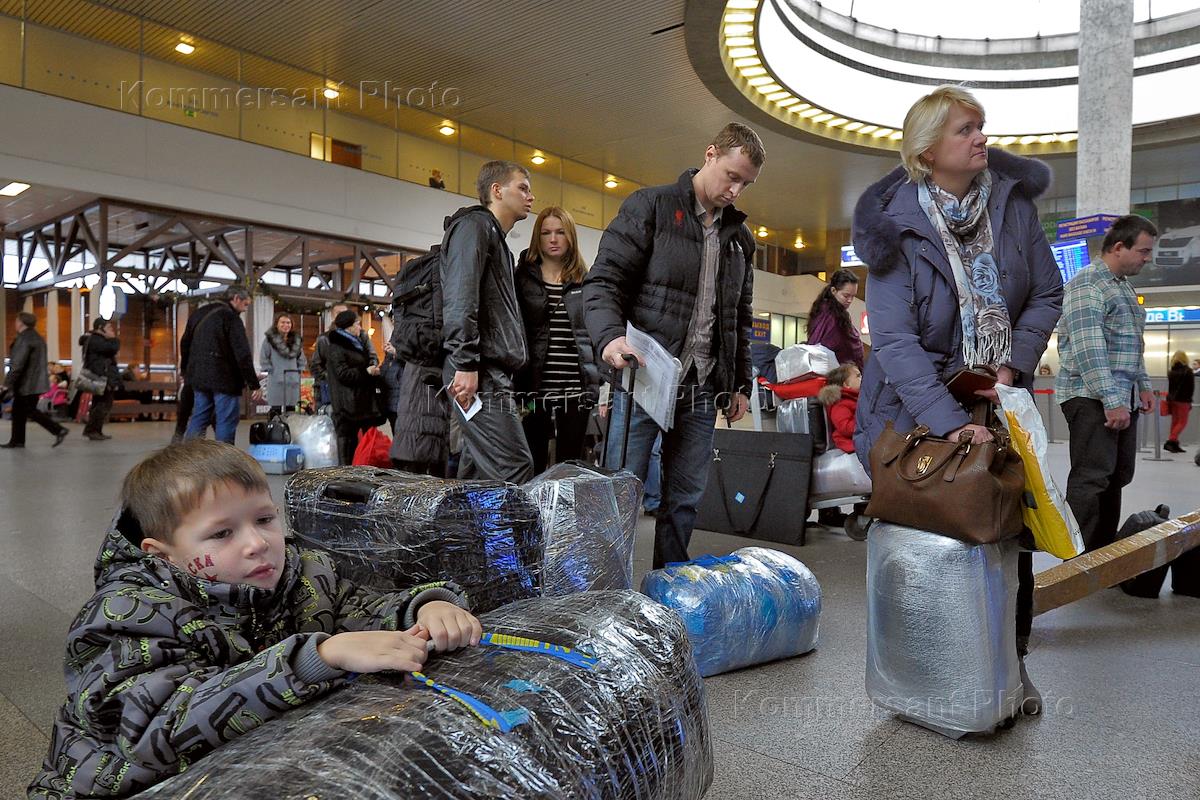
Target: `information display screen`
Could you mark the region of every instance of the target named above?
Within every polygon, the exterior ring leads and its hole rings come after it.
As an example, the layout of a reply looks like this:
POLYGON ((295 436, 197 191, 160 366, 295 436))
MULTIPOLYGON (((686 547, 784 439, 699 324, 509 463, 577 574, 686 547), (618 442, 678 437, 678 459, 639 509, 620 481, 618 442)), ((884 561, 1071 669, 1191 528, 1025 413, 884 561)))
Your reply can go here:
POLYGON ((1064 284, 1068 282, 1079 271, 1090 263, 1086 240, 1076 240, 1056 243, 1051 245, 1052 252, 1060 270, 1064 284))

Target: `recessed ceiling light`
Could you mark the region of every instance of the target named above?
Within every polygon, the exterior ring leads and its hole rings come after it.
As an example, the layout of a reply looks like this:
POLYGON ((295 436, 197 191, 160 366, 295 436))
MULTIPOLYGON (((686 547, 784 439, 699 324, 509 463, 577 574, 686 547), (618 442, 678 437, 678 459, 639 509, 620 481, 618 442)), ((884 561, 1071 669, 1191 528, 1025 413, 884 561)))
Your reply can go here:
POLYGON ((771 82, 764 85, 760 85, 755 87, 758 92, 765 95, 769 95, 781 91, 783 87, 777 83, 771 82))
POLYGON ((195 46, 185 41, 181 41, 175 45, 175 51, 184 55, 191 55, 195 50, 195 46))
POLYGON ((326 99, 333 100, 338 98, 340 94, 338 90, 328 87, 323 90, 323 95, 326 99))
POLYGON ((1046 134, 1039 137, 1038 141, 1041 143, 1046 144, 1052 143, 1058 140, 1058 136, 1055 134, 1046 134))
POLYGON ((727 42, 727 45, 735 49, 731 49, 728 54, 732 58, 738 59, 743 58, 757 57, 757 52, 752 45, 752 40, 749 45, 743 46, 734 45, 727 42))
MULTIPOLYGON (((736 48, 745 48, 750 49, 752 53, 755 42, 753 37, 735 37, 733 38, 727 38, 725 42, 727 47, 736 48)), ((736 54, 732 51, 731 51, 730 55, 732 56, 736 54)))
POLYGON ((999 145, 1004 146, 1011 145, 1017 141, 1017 137, 1009 135, 1001 137, 998 141, 999 145))
POLYGON ((834 118, 833 113, 825 112, 811 118, 814 123, 825 122, 834 118))
POLYGON ((790 92, 784 91, 768 94, 767 99, 773 102, 778 102, 787 98, 791 97, 790 92))
POLYGON ((757 66, 761 65, 761 60, 757 57, 742 57, 734 59, 733 64, 736 67, 740 68, 744 67, 757 66))
POLYGON ((875 131, 878 130, 878 126, 872 124, 868 124, 861 127, 858 132, 863 135, 870 134, 875 131))
POLYGON ((1076 132, 1072 132, 1070 133, 1066 133, 1059 136, 1060 141, 1067 142, 1075 141, 1079 138, 1079 134, 1076 132))
POLYGON ((824 123, 829 127, 838 127, 846 124, 849 121, 843 117, 839 117, 837 118, 828 120, 824 123))
POLYGON ((612 176, 610 176, 605 180, 604 185, 606 188, 613 189, 617 187, 620 183, 612 176))
POLYGON ((540 166, 546 162, 546 158, 539 152, 535 152, 535 153, 530 159, 533 164, 540 166))
POLYGON ((801 235, 798 234, 793 242, 795 249, 802 249, 806 247, 806 243, 803 239, 801 235))
POLYGON ((446 136, 450 136, 456 133, 456 129, 451 125, 447 123, 443 123, 438 129, 440 133, 446 136))
POLYGON ((1035 135, 1027 135, 1023 136, 1018 140, 1021 145, 1027 145, 1037 141, 1038 137, 1035 135))
POLYGON ((857 121, 853 121, 846 124, 843 129, 847 131, 855 131, 859 129, 864 127, 862 123, 857 121))
POLYGON ((803 118, 811 118, 824 113, 821 108, 809 106, 810 107, 798 113, 803 118))
POLYGON ((800 102, 799 99, 793 96, 790 96, 776 101, 777 105, 784 108, 787 108, 800 102))
POLYGON ((0 195, 14 197, 20 194, 30 188, 29 184, 18 182, 10 182, 7 185, 0 189, 0 195))
POLYGON ((726 37, 737 37, 748 36, 753 33, 753 25, 747 24, 725 24, 724 32, 726 37))
POLYGON ((872 133, 872 138, 881 138, 889 135, 894 132, 893 129, 884 127, 886 128, 880 128, 876 130, 872 133))
POLYGON ((746 78, 750 78, 767 75, 767 70, 761 66, 751 66, 749 67, 744 67, 739 70, 742 76, 746 78))
POLYGON ((894 141, 898 141, 902 139, 903 135, 902 131, 898 130, 890 134, 889 139, 894 141))
POLYGON ((768 75, 753 77, 747 80, 747 83, 752 86, 756 86, 772 84, 774 79, 768 75))
POLYGON ((768 230, 764 227, 759 227, 756 233, 758 237, 763 238, 767 237, 769 234, 768 230))
POLYGON ((744 11, 727 13, 726 12, 724 19, 726 23, 752 23, 754 20, 754 14, 744 11))

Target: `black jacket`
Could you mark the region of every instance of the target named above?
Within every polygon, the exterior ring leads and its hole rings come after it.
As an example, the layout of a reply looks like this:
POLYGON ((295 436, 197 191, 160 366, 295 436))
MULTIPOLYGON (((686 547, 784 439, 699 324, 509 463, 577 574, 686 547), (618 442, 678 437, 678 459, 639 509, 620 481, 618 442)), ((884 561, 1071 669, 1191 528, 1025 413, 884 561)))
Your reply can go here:
MULTIPOLYGON (((329 337, 336 328, 332 327, 327 331, 317 336, 315 343, 313 355, 308 364, 309 370, 315 382, 318 383, 327 381, 326 370, 326 363, 329 337)), ((359 336, 360 341, 364 344, 370 365, 375 365, 379 363, 378 356, 373 347, 367 334, 364 330, 359 336)))
POLYGON ((216 301, 200 308, 189 319, 180 343, 181 365, 186 381, 196 390, 239 396, 245 387, 257 390, 260 386, 245 328, 239 315, 227 301, 216 301))
POLYGON ((513 377, 524 365, 527 358, 527 345, 514 283, 514 264, 504 234, 494 215, 482 205, 462 208, 446 220, 440 267, 440 282, 443 296, 442 329, 447 362, 457 371, 479 371, 482 365, 490 365, 513 377))
POLYGON ((334 416, 366 422, 372 420, 377 424, 382 418, 377 399, 381 379, 368 373, 367 368, 371 365, 366 351, 357 347, 345 336, 335 330, 327 333, 325 371, 330 393, 330 400, 334 416))
POLYGON ((1168 401, 1187 403, 1193 402, 1195 381, 1195 375, 1187 365, 1176 363, 1170 369, 1168 375, 1168 401))
MULTIPOLYGON (((527 252, 521 252, 515 277, 518 300, 523 317, 528 348, 528 362, 517 377, 516 386, 519 391, 537 391, 541 388, 542 378, 548 355, 550 318, 547 292, 538 263, 527 261, 527 252)), ((570 321, 579 355, 581 387, 593 405, 597 400, 600 377, 584 318, 582 283, 570 283, 563 286, 563 304, 570 321)))
POLYGON ((47 346, 43 337, 34 328, 27 328, 17 334, 10 347, 10 363, 9 370, 4 380, 4 385, 10 389, 15 396, 40 395, 49 389, 47 346))
POLYGON ((108 378, 111 384, 116 385, 121 381, 120 373, 117 367, 116 357, 120 347, 120 342, 118 338, 109 338, 99 333, 91 332, 81 336, 79 340, 82 350, 84 368, 96 375, 108 378))
MULTIPOLYGON (((627 321, 653 337, 676 357, 682 354, 698 290, 700 268, 703 256, 703 230, 695 212, 696 198, 691 184, 695 169, 683 172, 676 184, 645 188, 630 195, 604 233, 595 262, 584 283, 584 306, 586 323, 599 360, 606 345, 624 333, 627 321)), ((711 376, 718 393, 737 391, 749 396, 751 383, 750 333, 752 324, 753 266, 754 239, 744 224, 745 216, 731 205, 723 208, 719 233, 721 246, 716 299, 717 330, 713 334, 716 363, 711 376)))

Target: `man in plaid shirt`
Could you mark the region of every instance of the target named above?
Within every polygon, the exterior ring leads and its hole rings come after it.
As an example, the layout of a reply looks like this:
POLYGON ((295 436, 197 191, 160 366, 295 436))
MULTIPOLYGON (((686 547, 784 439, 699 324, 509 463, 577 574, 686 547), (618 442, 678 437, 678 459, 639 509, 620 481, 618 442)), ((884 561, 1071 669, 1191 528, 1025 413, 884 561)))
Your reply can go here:
POLYGON ((1071 467, 1066 497, 1078 522, 1088 552, 1114 542, 1121 509, 1121 490, 1133 480, 1136 455, 1136 414, 1151 411, 1154 398, 1143 358, 1145 315, 1127 278, 1137 275, 1151 258, 1158 231, 1152 223, 1138 215, 1128 215, 1117 219, 1103 240, 1101 257, 1075 275, 1065 288, 1064 310, 1056 331, 1061 365, 1054 389, 1069 426, 1071 467))

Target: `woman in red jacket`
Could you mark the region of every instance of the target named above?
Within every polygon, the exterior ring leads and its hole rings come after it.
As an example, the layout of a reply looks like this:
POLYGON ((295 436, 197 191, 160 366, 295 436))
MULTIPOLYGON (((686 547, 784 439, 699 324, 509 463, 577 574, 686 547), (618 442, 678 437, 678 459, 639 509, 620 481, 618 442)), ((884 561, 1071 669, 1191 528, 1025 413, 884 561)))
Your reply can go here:
POLYGON ((856 429, 856 414, 862 375, 856 364, 846 362, 829 373, 826 385, 818 392, 818 400, 828 409, 833 443, 844 452, 855 453, 853 437, 856 429))

